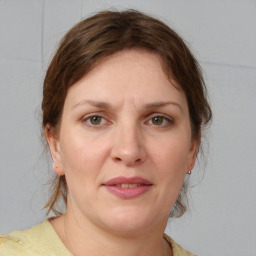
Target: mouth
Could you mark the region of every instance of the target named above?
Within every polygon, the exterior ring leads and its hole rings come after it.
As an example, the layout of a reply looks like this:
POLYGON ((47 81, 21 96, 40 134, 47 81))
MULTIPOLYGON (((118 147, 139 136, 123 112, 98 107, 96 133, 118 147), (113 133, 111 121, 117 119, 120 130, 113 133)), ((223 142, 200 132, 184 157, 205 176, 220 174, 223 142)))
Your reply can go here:
POLYGON ((111 186, 125 186, 127 189, 126 185, 130 186, 130 185, 134 187, 145 185, 152 185, 152 183, 148 180, 141 177, 129 177, 131 178, 121 176, 120 177, 116 177, 107 181, 102 185, 111 186))
POLYGON ((125 178, 127 177, 117 177, 110 180, 103 184, 102 184, 107 190, 107 191, 116 196, 123 199, 131 199, 136 198, 142 195, 147 192, 152 188, 153 184, 149 181, 143 178, 139 177, 125 178))
POLYGON ((143 184, 116 184, 118 185, 114 185, 121 188, 135 188, 141 186, 149 186, 151 185, 143 184))

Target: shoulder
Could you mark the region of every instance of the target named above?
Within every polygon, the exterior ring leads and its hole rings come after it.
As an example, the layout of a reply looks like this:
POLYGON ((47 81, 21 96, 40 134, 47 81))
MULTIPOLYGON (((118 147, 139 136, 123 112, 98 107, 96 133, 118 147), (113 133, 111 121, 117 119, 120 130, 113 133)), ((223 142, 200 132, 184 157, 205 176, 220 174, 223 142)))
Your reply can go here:
POLYGON ((0 256, 29 256, 58 255, 69 256, 71 255, 67 250, 56 233, 51 225, 48 220, 47 220, 40 224, 32 227, 32 228, 21 231, 16 231, 11 233, 7 235, 0 235, 0 256))
POLYGON ((0 256, 5 256, 10 255, 14 256, 19 255, 19 256, 28 255, 29 248, 30 238, 27 231, 26 230, 24 231, 16 231, 7 235, 0 235, 0 256))
POLYGON ((184 249, 177 243, 171 238, 168 235, 164 234, 164 237, 168 242, 171 246, 173 251, 173 256, 195 256, 197 255, 193 254, 190 252, 184 249))

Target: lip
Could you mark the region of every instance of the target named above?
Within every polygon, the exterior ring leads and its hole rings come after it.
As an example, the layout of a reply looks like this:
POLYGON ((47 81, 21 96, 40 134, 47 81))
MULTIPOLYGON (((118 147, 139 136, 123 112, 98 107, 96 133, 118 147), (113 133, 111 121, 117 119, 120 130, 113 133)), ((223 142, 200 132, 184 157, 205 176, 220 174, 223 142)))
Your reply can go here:
POLYGON ((109 192, 120 198, 125 199, 131 199, 136 198, 147 192, 151 189, 153 184, 149 181, 141 177, 133 177, 129 178, 120 176, 112 179, 101 185, 107 189, 108 193, 109 192), (124 188, 116 185, 120 185, 121 184, 140 184, 138 187, 124 188))
POLYGON ((117 177, 110 180, 103 184, 104 185, 108 186, 112 186, 120 184, 138 184, 151 185, 153 184, 149 181, 143 178, 139 177, 131 177, 131 178, 120 176, 121 177, 117 177))

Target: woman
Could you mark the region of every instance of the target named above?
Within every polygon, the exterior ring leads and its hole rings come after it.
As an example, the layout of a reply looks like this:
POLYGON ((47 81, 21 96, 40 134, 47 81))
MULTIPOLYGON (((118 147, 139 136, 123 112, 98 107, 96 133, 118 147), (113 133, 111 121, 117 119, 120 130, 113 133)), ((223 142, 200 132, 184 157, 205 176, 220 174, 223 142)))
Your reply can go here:
POLYGON ((164 255, 193 255, 183 249, 164 233, 169 216, 178 218, 187 210, 184 201, 187 185, 184 181, 185 176, 191 174, 199 149, 202 130, 211 118, 211 111, 206 98, 206 92, 199 66, 187 47, 179 36, 162 22, 136 11, 124 12, 102 12, 79 23, 69 31, 63 39, 47 71, 44 84, 42 108, 43 116, 43 127, 53 160, 53 169, 57 175, 52 184, 52 194, 46 207, 57 214, 57 218, 52 218, 26 231, 19 231, 0 238, 0 255, 164 255), (66 206, 64 213, 57 206, 62 198, 66 206))

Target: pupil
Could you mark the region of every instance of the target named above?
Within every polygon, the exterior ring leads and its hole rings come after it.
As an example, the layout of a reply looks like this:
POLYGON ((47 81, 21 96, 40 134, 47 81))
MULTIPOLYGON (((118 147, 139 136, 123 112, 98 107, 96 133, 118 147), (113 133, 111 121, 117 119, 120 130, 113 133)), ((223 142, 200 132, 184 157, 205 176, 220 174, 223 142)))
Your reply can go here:
POLYGON ((94 124, 99 124, 101 122, 101 118, 97 116, 93 116, 92 118, 91 116, 91 123, 94 124))
POLYGON ((154 117, 153 120, 153 124, 159 125, 162 124, 163 120, 163 118, 161 117, 154 117))

